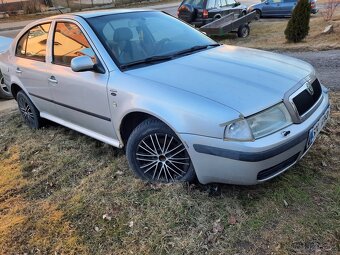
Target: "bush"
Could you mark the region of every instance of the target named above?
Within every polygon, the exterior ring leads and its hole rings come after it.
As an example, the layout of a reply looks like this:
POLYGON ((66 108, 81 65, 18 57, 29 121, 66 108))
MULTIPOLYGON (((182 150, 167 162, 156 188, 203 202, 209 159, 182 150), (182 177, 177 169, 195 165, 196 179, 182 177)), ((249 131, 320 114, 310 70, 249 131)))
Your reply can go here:
POLYGON ((334 13, 336 9, 340 4, 340 1, 334 0, 328 0, 326 4, 320 12, 323 17, 325 21, 328 21, 332 20, 334 13))
POLYGON ((25 14, 32 14, 36 13, 41 12, 41 5, 39 0, 31 0, 23 2, 23 8, 22 8, 25 14))
POLYGON ((310 4, 308 0, 299 0, 294 10, 285 30, 285 35, 286 39, 290 42, 294 42, 294 43, 302 41, 308 34, 309 30, 309 24, 310 18, 311 8, 310 4))

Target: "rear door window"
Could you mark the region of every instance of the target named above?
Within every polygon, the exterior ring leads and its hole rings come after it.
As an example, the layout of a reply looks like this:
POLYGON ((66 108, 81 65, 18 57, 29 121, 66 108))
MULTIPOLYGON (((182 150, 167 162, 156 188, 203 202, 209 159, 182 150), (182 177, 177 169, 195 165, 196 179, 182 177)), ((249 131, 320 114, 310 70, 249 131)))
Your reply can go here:
POLYGON ((27 58, 39 61, 45 61, 46 53, 46 47, 47 39, 50 27, 50 23, 44 23, 46 24, 41 24, 36 26, 32 28, 23 35, 20 39, 17 45, 16 50, 16 56, 24 58, 27 58))

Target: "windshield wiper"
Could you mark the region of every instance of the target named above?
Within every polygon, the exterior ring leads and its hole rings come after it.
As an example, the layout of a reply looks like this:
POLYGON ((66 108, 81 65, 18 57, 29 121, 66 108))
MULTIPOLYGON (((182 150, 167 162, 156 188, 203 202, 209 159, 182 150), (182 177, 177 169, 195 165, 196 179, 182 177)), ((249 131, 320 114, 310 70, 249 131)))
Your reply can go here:
POLYGON ((209 47, 214 47, 219 46, 222 44, 214 43, 216 44, 200 45, 194 46, 188 49, 183 50, 170 54, 166 55, 162 55, 149 57, 145 59, 135 61, 125 64, 120 65, 121 70, 122 69, 125 69, 131 67, 139 65, 147 64, 151 64, 156 62, 160 62, 170 60, 176 57, 187 54, 195 52, 200 50, 205 49, 209 47))
POLYGON ((120 65, 121 70, 122 69, 126 69, 126 68, 142 64, 148 64, 158 62, 170 60, 174 57, 171 55, 164 55, 162 56, 155 56, 149 57, 145 59, 134 61, 126 64, 120 65))
POLYGON ((195 52, 203 49, 207 49, 209 47, 216 47, 222 45, 218 43, 214 43, 216 44, 200 45, 194 46, 188 49, 187 49, 174 53, 173 56, 185 55, 186 54, 195 52))

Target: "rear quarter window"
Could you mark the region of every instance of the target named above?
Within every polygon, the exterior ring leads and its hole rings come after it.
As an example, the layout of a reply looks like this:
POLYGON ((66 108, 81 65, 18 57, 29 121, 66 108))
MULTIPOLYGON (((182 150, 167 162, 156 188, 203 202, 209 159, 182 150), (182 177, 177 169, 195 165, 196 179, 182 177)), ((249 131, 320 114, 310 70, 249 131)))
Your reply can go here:
POLYGON ((187 4, 192 6, 196 8, 203 8, 203 6, 204 0, 186 0, 182 2, 184 3, 182 4, 187 4))
POLYGON ((46 51, 46 47, 47 39, 50 27, 50 23, 44 23, 46 24, 41 24, 34 27, 27 31, 20 39, 17 45, 16 50, 16 56, 40 61, 45 61, 46 51))

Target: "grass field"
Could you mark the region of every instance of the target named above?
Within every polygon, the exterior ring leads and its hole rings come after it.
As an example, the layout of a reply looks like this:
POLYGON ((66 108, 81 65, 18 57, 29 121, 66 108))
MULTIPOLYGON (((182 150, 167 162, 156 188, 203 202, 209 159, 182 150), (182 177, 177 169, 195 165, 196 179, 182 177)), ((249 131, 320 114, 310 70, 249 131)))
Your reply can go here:
POLYGON ((206 187, 196 184, 151 185, 136 179, 130 172, 123 152, 66 128, 56 125, 51 125, 35 132, 25 126, 18 112, 3 113, 0 117, 0 254, 208 254, 336 254, 340 252, 340 111, 340 93, 334 91, 331 95, 332 103, 332 112, 331 119, 313 147, 303 160, 281 176, 261 185, 249 187, 222 185, 222 196, 210 197, 206 187))
POLYGON ((229 34, 225 37, 215 38, 223 43, 266 50, 278 50, 282 51, 286 50, 293 51, 328 50, 333 49, 340 49, 340 8, 338 8, 335 13, 333 20, 328 22, 324 21, 320 13, 311 16, 309 34, 306 39, 299 43, 288 43, 285 38, 284 31, 287 25, 289 19, 262 19, 259 21, 255 21, 250 24, 251 31, 249 36, 246 38, 237 38, 237 34, 229 34), (333 25, 334 32, 329 34, 322 34, 325 27, 331 24, 333 25))

